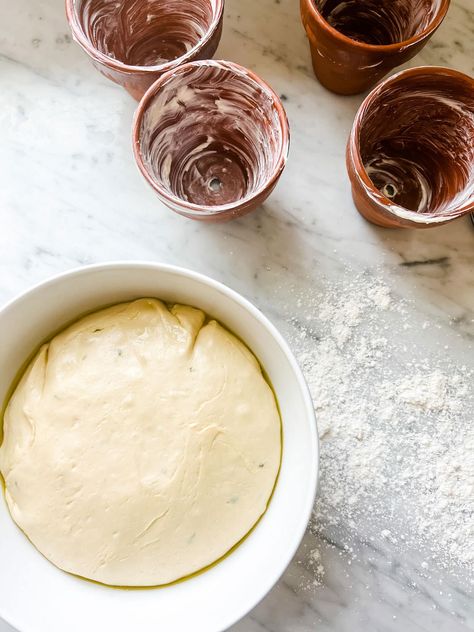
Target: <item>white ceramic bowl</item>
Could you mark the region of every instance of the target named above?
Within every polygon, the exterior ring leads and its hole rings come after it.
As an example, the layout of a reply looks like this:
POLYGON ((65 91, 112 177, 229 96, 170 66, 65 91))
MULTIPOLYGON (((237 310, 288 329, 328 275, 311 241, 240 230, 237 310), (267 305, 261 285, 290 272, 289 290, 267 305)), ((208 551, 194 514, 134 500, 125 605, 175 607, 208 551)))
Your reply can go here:
POLYGON ((235 551, 209 570, 188 580, 162 588, 130 590, 114 589, 82 580, 59 570, 40 554, 11 520, 4 499, 0 498, 0 616, 21 632, 132 632, 220 632, 233 624, 253 608, 275 584, 291 560, 305 531, 315 497, 318 473, 318 442, 312 402, 302 374, 289 348, 277 330, 257 308, 229 288, 197 273, 166 265, 133 262, 106 264, 82 268, 56 277, 35 287, 11 302, 0 311, 0 401, 4 401, 11 383, 23 363, 40 343, 62 326, 85 312, 116 302, 151 296, 197 306, 214 316, 244 340, 257 356, 267 372, 276 392, 282 415, 284 438, 282 466, 275 492, 267 512, 254 530, 235 551))

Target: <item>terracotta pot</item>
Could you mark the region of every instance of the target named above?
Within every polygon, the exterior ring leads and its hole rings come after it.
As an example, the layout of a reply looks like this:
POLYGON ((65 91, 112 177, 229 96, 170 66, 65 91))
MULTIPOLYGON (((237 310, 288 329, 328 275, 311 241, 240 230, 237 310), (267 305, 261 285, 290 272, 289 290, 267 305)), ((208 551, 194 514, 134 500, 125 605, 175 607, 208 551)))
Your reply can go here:
POLYGON ((221 61, 201 61, 187 64, 161 77, 147 92, 140 103, 133 123, 133 142, 135 158, 139 168, 162 202, 174 211, 192 219, 212 221, 230 220, 252 211, 266 199, 275 186, 285 166, 289 148, 289 126, 281 101, 271 88, 251 71, 231 62, 221 61))
POLYGON ((347 147, 347 168, 351 182, 354 201, 360 213, 368 220, 380 226, 425 228, 443 224, 474 210, 474 79, 457 71, 439 67, 418 67, 401 72, 384 81, 372 91, 362 104, 356 116, 347 147))
POLYGON ((122 86, 138 101, 158 77, 184 63, 195 60, 212 58, 220 40, 222 29, 224 0, 66 0, 66 12, 74 39, 90 57, 94 65, 103 75, 122 86))
POLYGON ((406 62, 419 52, 443 21, 451 0, 301 0, 301 10, 302 20, 309 40, 314 71, 320 82, 328 89, 338 94, 349 95, 364 92, 375 84, 392 69, 406 62))

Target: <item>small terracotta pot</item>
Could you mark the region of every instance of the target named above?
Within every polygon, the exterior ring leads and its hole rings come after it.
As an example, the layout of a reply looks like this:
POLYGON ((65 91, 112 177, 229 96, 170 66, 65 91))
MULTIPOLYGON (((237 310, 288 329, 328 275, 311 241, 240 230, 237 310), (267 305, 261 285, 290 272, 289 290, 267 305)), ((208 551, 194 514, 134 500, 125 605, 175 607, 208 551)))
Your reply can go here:
POLYGON ((474 210, 474 79, 457 71, 439 67, 418 67, 401 72, 384 81, 372 91, 362 104, 356 116, 347 147, 347 168, 351 182, 354 201, 360 213, 368 220, 380 226, 425 228, 443 224, 474 210))
POLYGON ((451 0, 301 0, 301 10, 302 20, 309 40, 314 71, 320 82, 328 89, 338 94, 349 95, 364 92, 375 84, 392 69, 406 62, 419 52, 443 21, 451 0))
POLYGON ((218 46, 222 31, 224 0, 66 0, 66 13, 74 39, 90 57, 94 65, 103 75, 122 86, 138 101, 158 77, 184 63, 195 60, 212 58, 218 46))
POLYGON ((176 212, 193 219, 211 221, 229 220, 252 211, 266 199, 275 186, 285 166, 289 148, 289 127, 285 111, 279 98, 269 86, 252 72, 234 63, 223 61, 201 61, 187 64, 161 77, 147 92, 140 103, 133 124, 133 143, 135 158, 139 168, 162 202, 176 212))

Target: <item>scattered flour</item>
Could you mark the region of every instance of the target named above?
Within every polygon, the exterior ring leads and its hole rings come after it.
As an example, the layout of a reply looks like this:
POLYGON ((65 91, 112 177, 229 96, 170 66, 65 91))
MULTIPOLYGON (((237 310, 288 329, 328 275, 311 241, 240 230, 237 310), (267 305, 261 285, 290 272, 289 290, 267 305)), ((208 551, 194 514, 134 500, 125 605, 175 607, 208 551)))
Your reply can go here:
MULTIPOLYGON (((379 525, 380 538, 392 544, 423 549, 434 564, 474 570, 474 426, 471 422, 474 407, 473 370, 454 363, 445 349, 426 360, 422 344, 406 338, 413 325, 408 322, 409 305, 393 299, 387 286, 361 275, 344 284, 327 284, 323 291, 300 300, 300 311, 308 311, 291 320, 296 332, 293 342, 313 396, 321 443, 321 469, 320 490, 311 525, 312 532, 326 537, 338 525, 359 534, 368 520, 379 525), (398 342, 388 343, 387 336, 388 327, 399 327, 398 342)), ((319 585, 325 575, 320 553, 316 548, 308 557, 314 576, 313 585, 319 585)), ((430 339, 431 350, 435 324, 425 323, 421 328, 430 339)), ((350 536, 346 551, 352 550, 350 536)))
MULTIPOLYGON (((303 574, 303 579, 300 578, 300 583, 299 587, 305 591, 310 591, 323 585, 325 573, 325 568, 323 564, 321 552, 317 547, 307 551, 306 558, 306 568, 307 574, 303 574)), ((302 564, 301 560, 297 563, 302 564)))
POLYGON ((315 585, 320 585, 325 574, 325 569, 322 563, 322 558, 319 549, 312 549, 309 554, 309 565, 314 573, 315 579, 315 585))

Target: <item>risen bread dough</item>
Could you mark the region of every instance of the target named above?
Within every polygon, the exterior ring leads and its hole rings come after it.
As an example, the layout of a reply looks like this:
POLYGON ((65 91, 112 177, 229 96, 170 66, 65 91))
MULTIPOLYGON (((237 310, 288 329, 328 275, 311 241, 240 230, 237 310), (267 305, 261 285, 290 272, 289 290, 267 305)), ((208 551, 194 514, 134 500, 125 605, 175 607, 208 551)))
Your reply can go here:
POLYGON ((145 586, 167 583, 197 571, 220 558, 249 531, 266 509, 278 472, 281 448, 280 420, 275 398, 254 356, 236 337, 196 308, 178 305, 169 309, 156 299, 143 299, 109 308, 80 319, 42 347, 28 368, 9 403, 4 418, 4 441, 0 451, 0 469, 6 482, 6 498, 13 519, 36 546, 52 562, 64 570, 108 584, 145 586))

